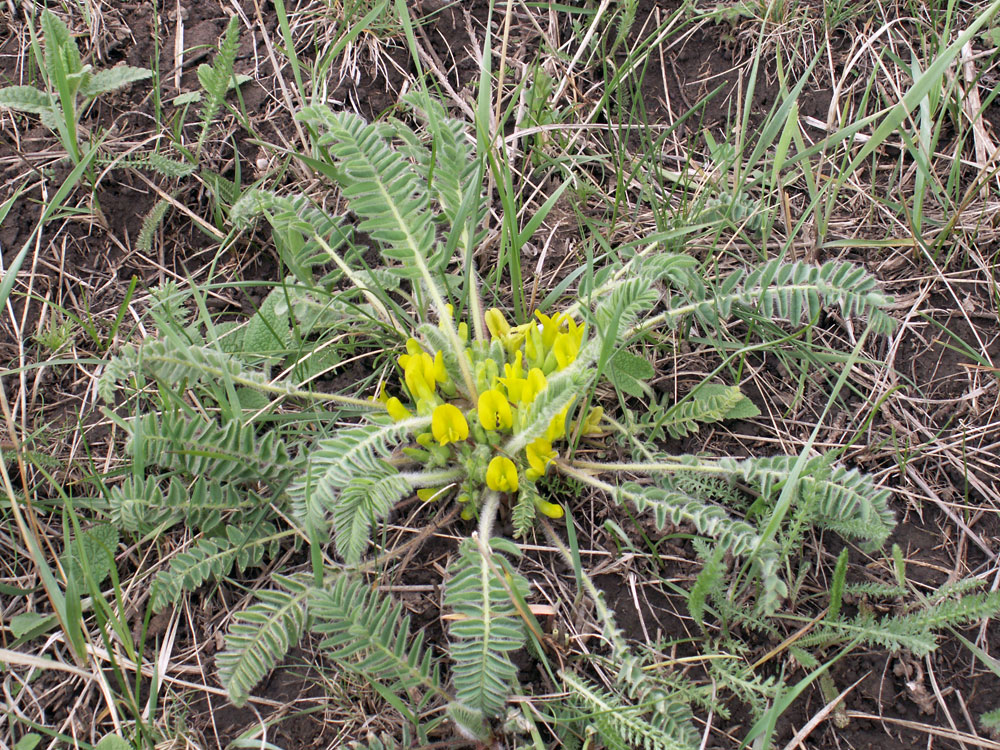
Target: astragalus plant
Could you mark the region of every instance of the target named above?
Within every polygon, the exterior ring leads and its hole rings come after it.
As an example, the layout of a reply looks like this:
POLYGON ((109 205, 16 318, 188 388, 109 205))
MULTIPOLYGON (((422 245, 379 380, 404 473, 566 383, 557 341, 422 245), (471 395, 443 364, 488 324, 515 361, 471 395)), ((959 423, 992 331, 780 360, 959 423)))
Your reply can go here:
MULTIPOLYGON (((557 548, 565 504, 549 494, 556 474, 604 493, 606 501, 649 512, 657 527, 680 524, 694 530, 718 571, 722 559, 736 561, 724 598, 765 619, 787 595, 782 528, 792 519, 878 546, 894 526, 887 493, 868 478, 820 457, 774 456, 755 460, 667 454, 651 441, 641 447, 642 460, 600 464, 576 459, 575 445, 604 440, 612 423, 592 401, 600 378, 637 383, 644 370, 626 348, 646 336, 718 327, 737 307, 797 323, 815 319, 824 305, 866 322, 874 334, 892 329, 885 298, 865 270, 844 262, 813 266, 773 261, 716 279, 704 278, 696 259, 652 246, 581 277, 574 297, 516 322, 495 306, 486 309, 474 257, 487 233, 486 162, 461 124, 425 95, 407 101, 419 129, 395 120, 375 123, 316 104, 298 113, 315 147, 301 162, 339 187, 347 207, 334 215, 302 195, 251 189, 234 205, 231 218, 238 228, 265 219, 289 276, 265 298, 255 316, 240 325, 211 318, 199 290, 160 289, 150 310, 159 334, 113 360, 101 383, 104 396, 126 402, 132 417, 116 417, 131 435, 132 475, 110 492, 111 512, 127 531, 151 536, 183 523, 195 538, 153 581, 152 605, 162 610, 205 582, 275 560, 279 549, 301 544, 310 551, 311 572, 275 571, 252 605, 235 614, 216 665, 231 699, 239 705, 308 629, 317 635, 326 660, 371 682, 421 741, 455 732, 484 740, 498 731, 518 684, 513 652, 528 646, 546 662, 543 629, 532 614, 533 585, 518 571, 519 541, 542 528, 557 548), (462 536, 442 581, 448 626, 446 654, 431 647, 372 576, 395 553, 371 551, 395 505, 414 496, 427 503, 455 503, 451 531, 462 536), (361 352, 367 373, 341 395, 317 387, 321 374, 361 352), (752 518, 741 519, 710 490, 716 483, 746 487, 761 499, 752 518), (500 511, 511 515, 514 540, 497 535, 500 511)), ((579 580, 604 627, 608 659, 621 691, 605 694, 571 661, 549 674, 574 696, 562 702, 577 712, 567 727, 595 724, 600 735, 647 747, 696 747, 686 694, 673 691, 626 642, 598 591, 584 574, 579 580), (617 708, 611 718, 600 714, 605 703, 617 708)), ((735 386, 713 386, 669 414, 678 432, 741 413, 744 398, 735 386)))

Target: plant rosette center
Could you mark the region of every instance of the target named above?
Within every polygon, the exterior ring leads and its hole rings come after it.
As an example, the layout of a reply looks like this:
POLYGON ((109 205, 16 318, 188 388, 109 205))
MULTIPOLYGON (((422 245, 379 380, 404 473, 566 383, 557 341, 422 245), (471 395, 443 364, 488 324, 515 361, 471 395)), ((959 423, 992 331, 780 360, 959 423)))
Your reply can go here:
MULTIPOLYGON (((512 327, 498 309, 491 309, 484 315, 490 341, 469 343, 467 324, 461 323, 457 329, 477 393, 466 393, 457 362, 449 362, 444 349, 429 351, 415 338, 407 339, 406 352, 398 356, 400 396, 390 396, 383 387, 378 397, 393 420, 399 422, 417 415, 431 418, 429 428, 415 434, 413 443, 402 452, 428 471, 461 468, 462 481, 417 489, 418 496, 426 502, 451 496, 464 505, 462 515, 466 520, 475 517, 480 499, 486 489, 517 497, 517 503, 554 519, 563 516, 563 507, 541 499, 535 485, 558 456, 558 444, 565 442, 569 430, 576 425, 566 425, 572 400, 550 419, 543 433, 527 441, 511 439, 525 431, 531 406, 549 388, 549 378, 573 364, 582 349, 586 327, 564 312, 549 316, 536 312, 533 321, 512 327), (505 445, 524 443, 515 451, 509 451, 505 445)), ((594 432, 602 414, 598 406, 584 420, 582 433, 594 432)))

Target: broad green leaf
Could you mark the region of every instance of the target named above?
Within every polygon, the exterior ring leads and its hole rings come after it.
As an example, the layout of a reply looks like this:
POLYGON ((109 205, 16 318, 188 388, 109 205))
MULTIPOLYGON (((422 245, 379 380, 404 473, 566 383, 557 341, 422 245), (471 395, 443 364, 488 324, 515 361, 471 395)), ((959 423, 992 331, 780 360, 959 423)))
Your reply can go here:
POLYGON ((10 628, 12 633, 16 639, 21 638, 43 623, 44 623, 52 618, 45 616, 33 611, 21 613, 10 619, 10 628))
POLYGON ((289 320, 286 303, 286 291, 280 287, 272 290, 265 299, 257 312, 247 324, 243 337, 243 351, 248 354, 269 354, 286 350, 291 340, 289 320))
POLYGON ((118 529, 108 524, 100 524, 82 531, 79 537, 71 542, 61 561, 68 577, 75 577, 82 587, 85 581, 83 567, 84 557, 96 584, 100 585, 110 575, 114 552, 119 540, 118 529))
POLYGON ((30 733, 22 736, 20 740, 14 746, 14 750, 34 750, 41 742, 43 738, 39 735, 34 733, 30 733))
POLYGON ((61 113, 56 105, 51 108, 43 110, 40 114, 41 123, 52 132, 58 133, 61 125, 60 118, 61 113))
POLYGON ((95 750, 135 750, 133 745, 117 735, 106 735, 95 745, 95 750))
POLYGON ((85 85, 81 87, 80 92, 84 97, 94 97, 103 93, 113 91, 135 81, 143 80, 151 77, 152 73, 150 69, 121 65, 93 73, 85 85))
POLYGON ((65 23, 49 10, 42 12, 41 23, 44 35, 45 55, 45 65, 52 84, 58 86, 60 78, 64 78, 81 72, 83 68, 75 41, 65 23))
POLYGON ((191 91, 179 95, 171 100, 171 104, 177 107, 192 103, 200 102, 202 98, 201 92, 197 91, 191 91))
POLYGON ((54 101, 48 93, 30 86, 13 86, 0 89, 0 106, 15 110, 36 114, 43 114, 51 111, 54 105, 54 101))
POLYGON ((612 383, 621 391, 636 398, 652 395, 650 389, 643 381, 652 378, 655 374, 655 370, 648 361, 625 350, 620 350, 610 359, 607 374, 612 383))
POLYGON ((270 403, 270 399, 265 395, 252 389, 246 388, 237 388, 237 395, 242 409, 255 411, 266 408, 270 403))

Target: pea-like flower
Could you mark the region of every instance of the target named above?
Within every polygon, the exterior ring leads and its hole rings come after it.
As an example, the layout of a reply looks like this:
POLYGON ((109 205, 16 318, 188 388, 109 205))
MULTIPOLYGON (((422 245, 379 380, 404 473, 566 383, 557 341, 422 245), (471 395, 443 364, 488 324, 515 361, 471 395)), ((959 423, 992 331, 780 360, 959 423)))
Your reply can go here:
POLYGON ((413 398, 418 401, 433 399, 437 380, 437 376, 434 358, 425 352, 421 352, 415 355, 402 355, 399 360, 405 360, 404 369, 404 381, 413 398))
POLYGON ((560 505, 544 501, 539 499, 535 501, 535 505, 539 512, 548 517, 553 519, 557 519, 563 517, 564 511, 560 505))
POLYGON ((491 489, 500 492, 512 493, 518 491, 518 478, 517 467, 511 459, 503 456, 496 456, 489 463, 486 474, 486 484, 491 489))
POLYGON ((525 449, 525 454, 528 461, 529 467, 525 472, 525 478, 533 480, 542 477, 546 472, 547 467, 550 462, 554 460, 557 454, 552 448, 551 442, 543 438, 539 438, 527 445, 525 449))
POLYGON ((453 404, 446 403, 438 406, 432 412, 431 430, 434 438, 442 446, 452 442, 460 442, 466 440, 469 434, 469 425, 463 413, 453 404))
POLYGON ((536 366, 529 370, 527 377, 518 377, 514 375, 499 379, 506 387, 510 401, 523 406, 531 403, 541 391, 547 387, 547 380, 542 370, 536 366))
POLYGON ((525 345, 524 352, 529 363, 539 364, 544 360, 545 354, 545 349, 542 338, 542 330, 536 325, 531 324, 527 329, 525 335, 525 345))
POLYGON ((402 403, 398 397, 392 397, 385 402, 387 411, 389 415, 395 422, 399 422, 411 417, 411 413, 402 403))
POLYGON ((560 412, 553 417, 548 426, 544 438, 550 442, 554 442, 558 440, 563 439, 566 435, 566 421, 570 404, 567 404, 560 412))
POLYGON ((504 372, 506 377, 523 378, 524 374, 523 363, 523 353, 519 349, 515 354, 513 363, 504 363, 504 372))
POLYGON ((591 409, 583 423, 580 433, 582 436, 599 435, 603 432, 600 423, 604 412, 602 407, 598 406, 591 409))
POLYGON ((556 337, 552 350, 557 362, 557 367, 561 370, 565 368, 575 360, 580 350, 580 341, 571 333, 559 333, 556 337))
POLYGON ((563 322, 570 318, 563 313, 557 313, 550 317, 536 310, 535 315, 540 324, 542 335, 542 345, 545 350, 550 350, 554 344, 556 337, 563 322))
POLYGON ((511 328, 500 310, 496 308, 492 308, 484 314, 485 321, 492 338, 501 340, 509 335, 511 328))
POLYGON ((481 393, 478 400, 478 419, 485 430, 509 429, 513 423, 513 417, 510 405, 503 393, 499 390, 494 388, 481 393))
POLYGON ((526 404, 531 403, 539 393, 541 393, 547 386, 547 380, 543 372, 540 368, 534 367, 528 373, 520 401, 526 404))

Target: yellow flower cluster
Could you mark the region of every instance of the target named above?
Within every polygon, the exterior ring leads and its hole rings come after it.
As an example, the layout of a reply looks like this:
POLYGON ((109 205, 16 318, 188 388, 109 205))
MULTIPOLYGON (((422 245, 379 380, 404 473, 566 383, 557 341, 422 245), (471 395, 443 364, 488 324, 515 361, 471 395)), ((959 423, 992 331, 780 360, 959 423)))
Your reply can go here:
MULTIPOLYGON (((548 386, 547 377, 573 364, 581 349, 586 328, 564 312, 549 316, 536 312, 535 319, 521 326, 511 326, 498 309, 489 309, 484 318, 491 337, 490 343, 470 346, 465 351, 479 393, 461 395, 440 351, 429 354, 415 338, 407 340, 407 351, 396 360, 402 372, 401 384, 417 414, 431 417, 430 431, 415 436, 419 448, 406 449, 407 454, 431 467, 460 463, 467 467, 466 478, 459 488, 458 501, 469 502, 484 485, 494 491, 512 494, 542 478, 558 454, 552 444, 566 437, 568 406, 552 419, 544 435, 530 442, 518 456, 503 455, 502 436, 516 434, 530 405, 548 386)), ((392 420, 402 421, 414 415, 398 397, 389 397, 383 390, 379 396, 392 420)), ((531 493, 537 510, 555 519, 563 515, 562 507, 541 500, 531 486, 531 493)), ((444 495, 455 484, 445 488, 423 488, 417 494, 428 501, 444 495)), ((595 409, 584 423, 585 432, 595 429, 601 414, 595 409)), ((467 342, 468 328, 464 323, 459 326, 460 337, 467 342)), ((474 511, 468 506, 462 516, 471 517, 474 511)))

